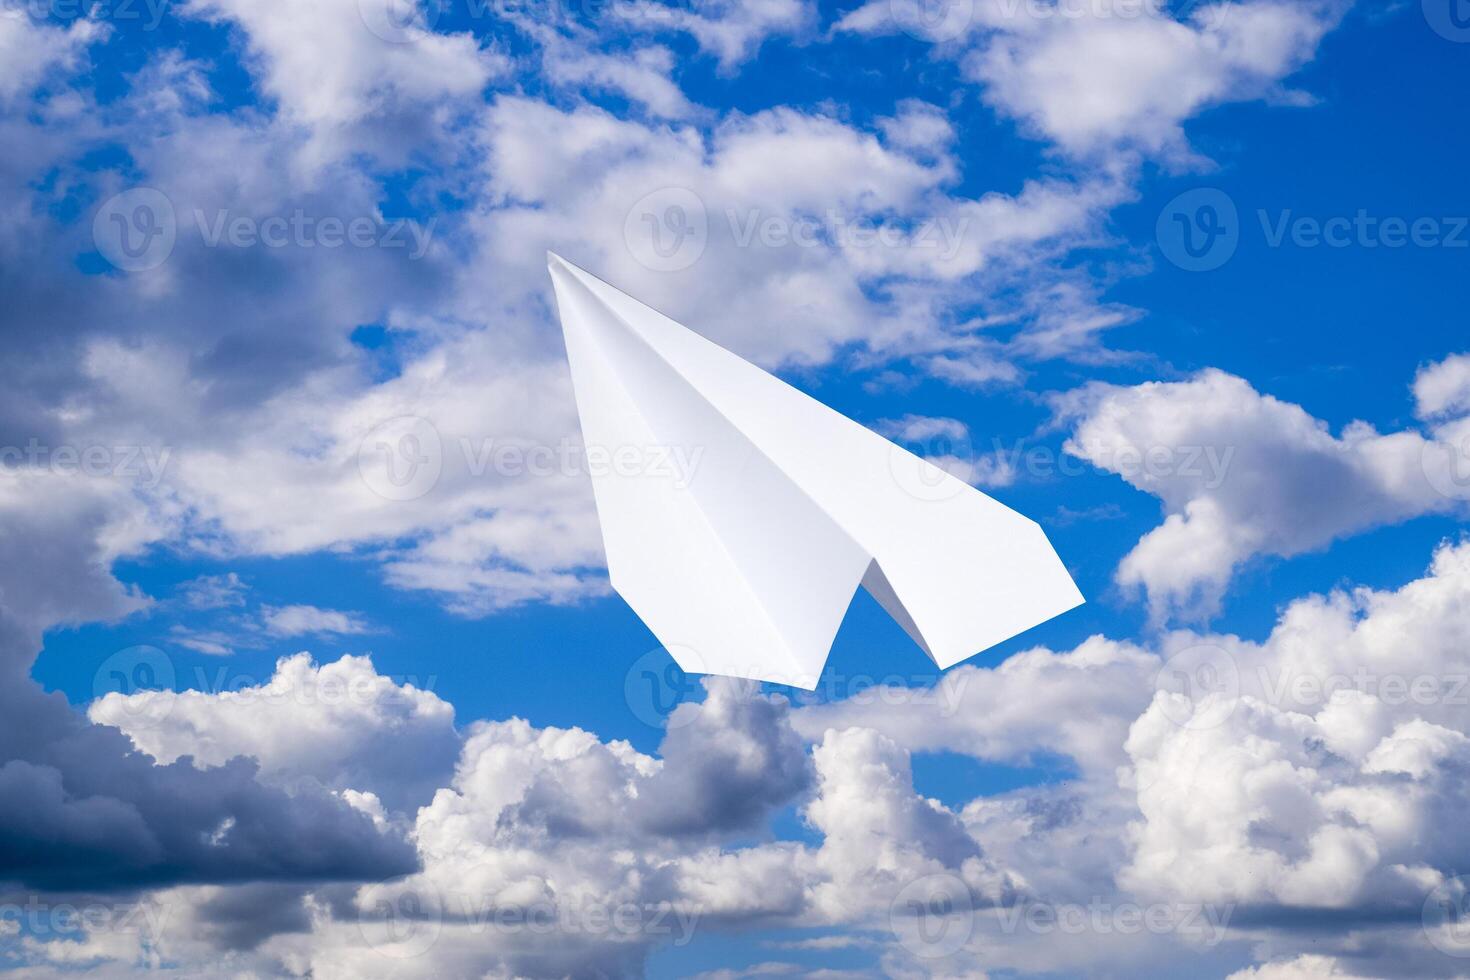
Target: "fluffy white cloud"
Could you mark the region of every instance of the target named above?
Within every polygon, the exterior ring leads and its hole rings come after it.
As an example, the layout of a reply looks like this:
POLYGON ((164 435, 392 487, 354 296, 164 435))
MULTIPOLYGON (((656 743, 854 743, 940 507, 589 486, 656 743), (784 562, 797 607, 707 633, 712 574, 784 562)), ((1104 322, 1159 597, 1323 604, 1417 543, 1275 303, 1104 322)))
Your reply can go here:
MULTIPOLYGON (((1215 728, 1180 726, 1181 695, 1159 690, 1160 654, 1097 636, 1071 651, 1028 650, 993 670, 964 666, 931 690, 887 693, 795 711, 744 686, 712 682, 705 703, 681 707, 659 753, 518 719, 478 723, 460 738, 449 704, 354 657, 319 667, 301 654, 239 690, 100 699, 90 727, 24 677, 44 627, 130 615, 150 600, 116 581, 111 562, 160 541, 218 555, 355 550, 379 560, 392 584, 436 591, 469 614, 524 601, 568 601, 605 590, 591 501, 576 463, 575 418, 546 294, 540 252, 552 245, 765 364, 820 364, 848 350, 867 368, 901 357, 955 384, 1015 383, 1018 359, 1096 354, 1097 335, 1132 316, 1050 266, 1075 245, 1099 243, 1106 210, 1131 196, 1134 171, 1114 160, 1086 180, 1049 176, 1004 194, 963 194, 955 128, 936 106, 908 99, 867 127, 830 108, 711 117, 678 89, 674 59, 660 46, 629 55, 570 29, 532 35, 552 97, 480 99, 507 61, 466 35, 435 33, 428 21, 365 23, 375 5, 335 0, 284 13, 257 0, 194 0, 194 15, 239 26, 248 69, 273 106, 213 112, 203 64, 159 58, 106 113, 80 112, 81 96, 6 117, 0 256, 4 327, 46 372, 18 372, 0 396, 7 439, 168 447, 158 480, 67 481, 31 470, 0 481, 0 783, 0 853, 45 883, 271 882, 164 887, 143 897, 171 915, 152 943, 109 932, 22 947, 31 972, 97 963, 104 974, 165 964, 199 975, 427 976, 637 973, 650 949, 700 930, 787 925, 833 930, 810 942, 873 948, 894 977, 1004 970, 1157 972, 1129 936, 1017 934, 994 905, 1129 900, 1136 892, 1256 903, 1277 974, 1337 968, 1293 953, 1271 917, 1279 908, 1399 915, 1467 857, 1455 836, 1468 732, 1454 705, 1398 702, 1375 681, 1323 702, 1293 684, 1354 667, 1448 680, 1463 670, 1465 548, 1443 550, 1430 577, 1398 591, 1301 600, 1264 643, 1179 633, 1160 652, 1208 643, 1227 650, 1243 679, 1232 713, 1215 728), (184 237, 154 274, 79 278, 90 229, 53 213, 145 180, 166 190, 178 214, 380 216, 386 184, 348 151, 399 165, 425 147, 446 170, 406 193, 415 207, 443 196, 468 202, 414 265, 378 250, 230 250, 184 237), (894 897, 930 875, 955 882, 980 910, 969 942, 940 968, 891 940, 894 897), (914 789, 913 752, 958 752, 1005 767, 1054 762, 1076 778, 947 806, 914 789), (680 258, 672 188, 691 192, 708 222, 693 267, 661 272, 648 217, 680 258), (834 237, 792 241, 814 214, 820 228, 897 228, 892 246, 834 237), (124 147, 129 164, 98 176, 77 162, 104 137, 124 147), (792 807, 808 825, 811 842, 769 840, 771 815, 792 807), (586 106, 582 89, 627 96, 637 122, 586 106), (496 922, 500 911, 551 917, 556 934, 496 922), (347 339, 362 324, 387 327, 381 352, 347 339), (627 930, 594 917, 619 907, 634 914, 627 930)), ((1440 508, 1414 480, 1449 475, 1467 372, 1456 359, 1422 371, 1414 391, 1434 438, 1326 427, 1226 376, 1093 394, 1079 424, 1114 449, 1218 437, 1260 447, 1247 493, 1188 476, 1137 484, 1163 498, 1177 527, 1125 568, 1168 609, 1219 587, 1250 554, 1310 548, 1361 526, 1440 508), (1323 498, 1313 479, 1326 466, 1342 494, 1323 498), (1274 505, 1258 516, 1244 502, 1263 487, 1274 505)), ((993 105, 1078 157, 1120 146, 1171 155, 1187 118, 1221 101, 1275 95, 1335 16, 1321 4, 1220 4, 1187 20, 1005 22, 988 3, 977 38, 954 48, 993 105)), ((775 0, 671 9, 672 23, 731 72, 776 34, 803 38, 810 5, 775 0)), ((0 101, 17 98, 79 58, 95 27, 37 28, 0 18, 0 101)), ((293 605, 236 613, 244 631, 360 633, 353 614, 293 605)), ((245 608, 240 581, 197 581, 179 600, 194 610, 245 608)), ((966 436, 957 421, 908 416, 893 431, 918 442, 966 436)), ((180 639, 221 654, 239 637, 214 629, 180 639)), ((981 456, 968 476, 999 483, 1010 474, 981 456)))
MULTIPOLYGON (((870 947, 891 944, 890 909, 902 889, 925 876, 949 876, 984 906, 1012 896, 1015 883, 984 857, 957 813, 914 792, 909 753, 870 729, 831 730, 811 753, 791 728, 785 701, 760 695, 753 684, 710 679, 705 702, 678 707, 657 757, 576 729, 537 728, 519 719, 473 725, 449 782, 417 813, 412 832, 423 870, 375 885, 170 889, 147 896, 147 943, 96 955, 120 969, 159 954, 172 961, 204 964, 227 949, 238 967, 327 977, 480 975, 561 976, 597 969, 636 972, 653 947, 689 941, 702 930, 750 927, 765 922, 871 931, 870 947), (820 843, 749 842, 776 811, 797 802, 820 843)), ((301 657, 282 661, 270 685, 228 695, 180 694, 164 722, 133 737, 184 746, 196 743, 210 756, 244 750, 261 758, 263 776, 281 781, 303 772, 332 784, 374 785, 396 777, 397 764, 381 756, 385 738, 401 737, 421 749, 448 709, 421 692, 398 688, 352 657, 318 669, 301 657), (332 681, 369 681, 370 690, 417 706, 389 712, 379 698, 355 709, 307 710, 291 701, 332 681)), ((354 806, 381 821, 392 819, 369 793, 343 791, 354 806)), ((67 947, 40 945, 34 959, 62 956, 67 947)), ((100 716, 123 706, 106 700, 93 707, 100 716)), ((896 947, 895 957, 915 965, 908 951, 896 947)))
POLYGON ((215 693, 195 690, 106 694, 88 707, 91 721, 120 728, 138 748, 164 765, 189 756, 197 767, 219 766, 240 755, 257 760, 264 778, 290 787, 310 779, 331 790, 371 793, 397 811, 410 810, 426 802, 450 774, 460 746, 451 706, 430 691, 377 674, 368 657, 346 657, 320 667, 303 653, 279 660, 271 677, 255 684, 232 681, 215 693))
POLYGON ((807 0, 694 0, 688 4, 635 3, 621 9, 620 13, 630 26, 645 29, 669 29, 684 32, 692 36, 702 50, 715 55, 722 70, 728 73, 753 56, 768 37, 783 35, 797 35, 812 25, 816 7, 807 0))
POLYGON ((487 117, 487 197, 499 203, 477 225, 487 274, 504 283, 500 304, 524 309, 543 278, 541 247, 552 248, 741 353, 767 363, 826 361, 838 345, 859 342, 890 357, 912 352, 932 356, 965 343, 974 326, 957 325, 949 336, 946 298, 975 294, 968 276, 1033 264, 1068 241, 1094 233, 1095 221, 1125 192, 1115 180, 1031 182, 1016 196, 953 197, 944 191, 957 175, 957 161, 941 146, 915 152, 902 126, 914 124, 912 108, 893 121, 899 136, 891 145, 833 118, 781 108, 725 120, 707 136, 692 128, 657 128, 619 119, 593 107, 564 111, 531 99, 501 97, 487 117), (775 174, 769 160, 802 158, 804 167, 775 174), (927 296, 906 279, 926 283, 927 296))
MULTIPOLYGON (((323 157, 341 148, 344 132, 373 117, 396 117, 401 132, 418 128, 411 119, 449 101, 476 99, 489 80, 510 68, 506 56, 482 47, 471 34, 444 34, 433 31, 422 9, 388 0, 327 0, 284 7, 262 0, 189 0, 183 11, 196 17, 240 26, 267 95, 278 101, 285 117, 315 129, 327 146, 318 148, 323 157)), ((381 140, 374 140, 374 148, 388 149, 381 140)))
POLYGON ((1273 94, 1280 81, 1311 58, 1320 39, 1335 23, 1343 4, 1318 0, 1279 0, 1212 4, 1195 9, 1188 20, 1177 20, 1148 3, 1058 4, 1049 16, 1031 16, 1024 4, 1015 16, 990 25, 994 31, 964 63, 969 76, 985 85, 985 100, 1070 152, 1081 155, 1117 147, 1137 147, 1149 153, 1185 150, 1182 124, 1208 106, 1273 94))
POLYGON ((1132 727, 1126 746, 1139 775, 1136 851, 1119 878, 1125 886, 1145 894, 1188 895, 1207 900, 1317 908, 1396 908, 1418 912, 1433 885, 1464 866, 1470 854, 1451 817, 1470 797, 1465 768, 1470 697, 1470 617, 1470 543, 1441 547, 1427 576, 1394 591, 1361 591, 1297 600, 1286 609, 1269 637, 1259 645, 1229 637, 1191 637, 1189 650, 1171 661, 1196 683, 1191 702, 1184 693, 1161 691, 1132 727))
POLYGON ((1074 650, 1060 653, 1041 648, 1015 654, 993 669, 964 664, 946 673, 933 687, 915 689, 877 688, 850 699, 799 709, 794 724, 810 739, 828 729, 861 726, 887 734, 911 751, 956 751, 999 762, 1026 764, 1047 752, 1072 758, 1092 771, 1109 774, 1125 760, 1120 751, 1129 725, 1147 703, 1150 686, 1158 665, 1157 656, 1134 645, 1093 636, 1074 650))
MULTIPOLYGON (((1262 937, 1282 906, 1319 911, 1417 913, 1427 894, 1468 858, 1452 817, 1467 803, 1465 698, 1470 696, 1470 544, 1441 548, 1428 575, 1395 591, 1341 593, 1293 602, 1265 642, 1183 632, 1165 636, 1158 653, 1095 637, 1071 652, 1028 651, 993 669, 960 667, 932 689, 888 690, 794 712, 745 683, 709 680, 706 701, 679 707, 656 757, 576 729, 538 728, 522 720, 480 723, 470 729, 451 777, 413 821, 421 872, 378 885, 255 899, 231 889, 155 893, 165 908, 204 901, 215 911, 189 916, 156 948, 202 960, 233 941, 266 973, 291 963, 323 976, 424 976, 502 970, 529 976, 560 976, 591 964, 637 970, 650 950, 710 928, 748 928, 764 922, 848 930, 879 943, 887 972, 922 977, 932 965, 892 916, 914 882, 944 881, 974 906, 952 968, 1066 972, 1108 961, 1146 972, 1178 960, 1180 942, 1235 968, 1244 952, 1221 943, 1227 926, 1262 937), (958 812, 915 792, 909 752, 960 752, 988 762, 1022 766, 1061 756, 1076 767, 1074 780, 975 799, 958 812), (793 802, 820 841, 747 843, 750 832, 793 802), (1104 915, 1103 925, 1059 928, 1027 916, 1060 914, 1104 915), (1165 926, 1131 933, 1116 927, 1134 908, 1165 917, 1165 926), (560 924, 553 944, 525 916, 560 924), (603 913, 620 908, 627 928, 612 930, 603 913), (1255 910, 1240 927, 1230 921, 1236 904, 1255 910)), ((380 788, 399 778, 397 765, 434 756, 418 740, 444 747, 450 734, 447 704, 378 676, 364 659, 316 667, 300 656, 282 662, 270 684, 231 695, 177 694, 163 724, 133 734, 200 753, 196 765, 240 751, 258 757, 266 780, 308 777, 333 787, 380 788), (305 709, 294 701, 336 679, 371 693, 359 706, 305 709), (418 747, 395 755, 380 748, 389 736, 418 747)), ((343 791, 357 809, 384 823, 395 820, 371 792, 343 791)), ((1320 951, 1347 950, 1364 940, 1355 933, 1311 939, 1320 951)), ((1315 968, 1316 960, 1292 961, 1289 942, 1263 971, 1315 968)), ((123 704, 112 697, 94 705, 94 716, 123 704)))
POLYGON ((195 609, 214 609, 234 607, 244 604, 247 587, 237 573, 231 572, 220 575, 200 576, 181 585, 178 590, 180 599, 187 607, 195 609))
POLYGON ((1457 354, 1421 368, 1413 381, 1413 392, 1416 404, 1416 415, 1421 418, 1430 419, 1450 415, 1463 416, 1470 413, 1470 354, 1457 354))
POLYGON ((1092 157, 1137 151, 1181 159, 1189 157, 1182 124, 1203 110, 1227 102, 1273 97, 1286 101, 1303 99, 1281 89, 1282 81, 1311 58, 1321 38, 1336 25, 1346 4, 1337 0, 1257 0, 1190 4, 1177 16, 1164 4, 1126 0, 1050 3, 976 0, 930 9, 920 4, 876 0, 842 17, 835 29, 863 34, 906 33, 937 43, 939 54, 959 59, 967 77, 981 86, 985 101, 1073 156, 1092 157))
POLYGON ((670 49, 655 46, 640 49, 628 55, 609 55, 581 48, 569 48, 554 42, 547 46, 544 55, 544 69, 549 79, 560 85, 618 92, 643 105, 650 114, 671 119, 683 118, 692 114, 695 108, 669 74, 675 63, 670 49))
MULTIPOLYGON (((90 724, 62 698, 47 694, 28 675, 44 631, 60 624, 116 619, 144 608, 148 597, 122 585, 111 573, 112 562, 155 542, 177 528, 177 512, 152 509, 122 482, 104 477, 65 475, 35 467, 5 468, 0 481, 0 655, 0 833, 0 854, 9 869, 7 887, 113 888, 160 885, 183 880, 362 879, 408 871, 413 854, 402 841, 320 787, 295 787, 289 792, 260 780, 254 763, 239 758, 203 771, 184 763, 157 765, 112 727, 90 724)), ((147 649, 133 649, 102 663, 95 682, 103 686, 119 675, 130 682, 138 666, 167 667, 147 649)))
POLYGON ((1062 414, 1077 419, 1066 450, 1160 498, 1167 514, 1164 523, 1143 537, 1121 563, 1116 577, 1121 585, 1145 589, 1156 620, 1178 613, 1199 617, 1215 611, 1234 571, 1256 555, 1290 556, 1322 547, 1339 537, 1424 514, 1462 512, 1466 496, 1459 449, 1438 432, 1427 438, 1414 430, 1380 433, 1364 422, 1353 422, 1336 435, 1300 407, 1257 392, 1247 381, 1217 370, 1206 370, 1188 381, 1144 384, 1127 388, 1097 386, 1071 393, 1057 403, 1062 414))
POLYGON ((1334 957, 1317 955, 1302 955, 1289 959, 1276 961, 1257 967, 1249 968, 1232 973, 1225 980, 1314 980, 1331 977, 1354 978, 1361 976, 1334 957))
POLYGON ((106 28, 89 19, 77 19, 65 28, 32 21, 27 7, 21 6, 6 11, 0 18, 0 104, 27 94, 54 69, 75 67, 90 44, 106 36, 106 28))

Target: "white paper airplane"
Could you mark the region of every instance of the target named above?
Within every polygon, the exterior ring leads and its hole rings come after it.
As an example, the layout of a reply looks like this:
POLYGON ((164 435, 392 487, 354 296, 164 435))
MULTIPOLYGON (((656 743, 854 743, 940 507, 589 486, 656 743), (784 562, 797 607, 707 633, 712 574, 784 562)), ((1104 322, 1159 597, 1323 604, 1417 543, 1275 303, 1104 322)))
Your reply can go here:
POLYGON ((857 587, 863 586, 942 669, 1081 604, 1084 600, 1038 524, 550 252, 549 263, 566 344, 611 583, 685 671, 750 678, 813 689, 857 587))

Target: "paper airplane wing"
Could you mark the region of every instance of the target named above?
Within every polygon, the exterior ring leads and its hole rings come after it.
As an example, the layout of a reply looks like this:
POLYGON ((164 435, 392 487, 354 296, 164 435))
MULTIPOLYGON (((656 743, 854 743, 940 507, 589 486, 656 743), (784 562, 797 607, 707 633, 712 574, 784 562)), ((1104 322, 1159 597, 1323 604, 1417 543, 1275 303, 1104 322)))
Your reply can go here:
POLYGON ((814 688, 856 587, 863 585, 942 669, 1080 604, 1083 599, 1038 524, 553 254, 550 263, 612 584, 684 669, 814 688))

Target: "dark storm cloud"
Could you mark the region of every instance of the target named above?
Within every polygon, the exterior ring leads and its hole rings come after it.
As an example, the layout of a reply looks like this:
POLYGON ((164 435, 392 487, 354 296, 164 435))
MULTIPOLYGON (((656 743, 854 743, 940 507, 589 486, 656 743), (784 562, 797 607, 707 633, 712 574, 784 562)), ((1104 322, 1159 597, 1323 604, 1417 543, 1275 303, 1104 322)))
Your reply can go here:
POLYGON ((0 515, 0 612, 0 802, 0 881, 31 887, 100 889, 149 884, 366 879, 409 872, 417 866, 414 851, 404 840, 378 832, 370 818, 325 791, 307 788, 291 795, 260 783, 255 762, 239 758, 216 768, 197 770, 187 758, 165 767, 133 749, 130 740, 116 729, 91 724, 59 694, 47 694, 27 675, 44 627, 53 622, 114 618, 139 602, 112 579, 96 541, 115 501, 97 495, 56 493, 0 515))

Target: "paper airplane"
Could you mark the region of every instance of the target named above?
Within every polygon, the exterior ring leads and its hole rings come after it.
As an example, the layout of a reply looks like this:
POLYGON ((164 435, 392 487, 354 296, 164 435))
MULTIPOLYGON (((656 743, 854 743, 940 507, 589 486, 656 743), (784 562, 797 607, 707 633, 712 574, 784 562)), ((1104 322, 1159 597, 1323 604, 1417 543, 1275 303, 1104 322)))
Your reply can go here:
POLYGON ((612 584, 685 671, 749 678, 814 689, 842 619, 861 584, 942 669, 1082 604, 1083 598, 1038 524, 559 257, 548 255, 612 584))

